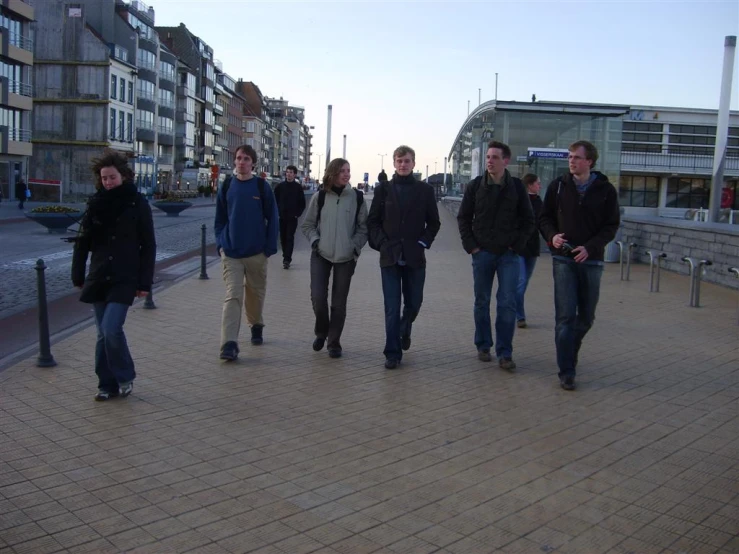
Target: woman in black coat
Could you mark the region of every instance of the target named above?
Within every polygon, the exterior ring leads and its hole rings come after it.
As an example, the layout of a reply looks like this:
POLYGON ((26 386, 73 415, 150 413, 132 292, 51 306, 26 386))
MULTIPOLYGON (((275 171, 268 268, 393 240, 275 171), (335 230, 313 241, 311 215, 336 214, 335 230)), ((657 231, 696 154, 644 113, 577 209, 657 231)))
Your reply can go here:
POLYGON ((98 377, 98 392, 94 400, 103 401, 116 396, 125 397, 131 393, 136 374, 123 329, 127 313, 135 298, 146 296, 152 285, 156 248, 151 208, 145 198, 138 193, 133 182, 134 175, 124 155, 106 149, 102 157, 94 160, 92 167, 95 177, 97 192, 89 199, 87 210, 81 221, 79 234, 75 243, 72 267, 72 279, 74 286, 82 289, 80 301, 93 304, 98 334, 95 353, 95 370, 98 377), (85 271, 88 255, 91 254, 89 270, 86 278, 85 271))
POLYGON ((540 178, 534 174, 528 174, 523 177, 522 182, 526 187, 528 194, 534 213, 535 221, 537 224, 528 241, 524 250, 520 255, 520 265, 519 280, 516 293, 516 316, 518 328, 526 328, 527 324, 524 306, 524 299, 528 284, 534 270, 540 251, 538 220, 542 210, 543 204, 542 200, 539 195, 541 186, 540 178))

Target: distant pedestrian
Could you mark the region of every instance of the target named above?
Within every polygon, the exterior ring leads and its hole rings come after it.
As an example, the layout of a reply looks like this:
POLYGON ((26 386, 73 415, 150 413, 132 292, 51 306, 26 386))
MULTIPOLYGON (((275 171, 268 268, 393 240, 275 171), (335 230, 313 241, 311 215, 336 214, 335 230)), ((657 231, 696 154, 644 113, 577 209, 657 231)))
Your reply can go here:
POLYGON ((593 170, 598 158, 598 151, 592 143, 580 140, 569 146, 569 172, 551 182, 545 195, 540 222, 541 232, 550 245, 553 267, 555 314, 555 341, 560 384, 564 390, 576 389, 575 379, 579 353, 584 337, 592 326, 599 297, 600 283, 604 267, 604 253, 607 243, 614 239, 620 223, 620 216, 617 191, 604 174, 593 170))
POLYGON ((362 193, 350 185, 350 163, 344 159, 338 158, 331 161, 326 168, 323 180, 323 189, 313 196, 301 228, 311 246, 311 297, 315 318, 313 350, 320 351, 326 343, 329 356, 333 358, 341 357, 343 350, 340 341, 346 319, 348 295, 353 274, 362 249, 367 241, 367 208, 362 193), (330 312, 328 302, 328 286, 331 273, 333 273, 330 312))
POLYGON ((422 303, 426 272, 425 249, 430 248, 441 226, 433 187, 414 178, 415 153, 412 148, 404 145, 396 148, 393 154, 393 163, 396 170, 392 180, 381 182, 376 189, 368 219, 368 228, 371 247, 379 251, 384 305, 386 339, 384 351, 386 369, 395 369, 400 365, 404 351, 410 349, 412 325, 419 313, 422 303))
POLYGON ((525 189, 520 180, 510 175, 507 169, 511 156, 510 146, 497 141, 488 142, 485 173, 477 177, 466 186, 457 218, 463 247, 472 257, 474 295, 475 346, 478 352, 478 359, 483 362, 492 362, 491 349, 493 345, 490 306, 493 283, 497 274, 498 286, 496 295, 495 352, 500 368, 513 372, 517 367, 512 357, 516 315, 516 292, 518 284, 520 264, 519 257, 535 227, 533 211, 525 189))
POLYGON ((24 204, 27 199, 28 195, 28 189, 24 181, 21 179, 16 183, 15 188, 15 196, 19 201, 18 208, 22 210, 24 208, 24 204))
POLYGON ((289 269, 292 261, 292 255, 294 248, 294 239, 298 221, 306 207, 305 196, 302 186, 295 178, 297 174, 297 167, 289 165, 286 170, 286 179, 276 186, 274 193, 278 208, 279 218, 279 230, 283 259, 283 269, 289 269))
POLYGON ((274 192, 265 180, 255 176, 252 172, 257 159, 255 150, 250 145, 241 145, 236 151, 233 176, 227 178, 218 192, 214 227, 217 250, 221 258, 226 291, 222 314, 220 359, 231 361, 236 360, 239 354, 238 339, 241 322, 241 310, 244 305, 248 323, 251 327, 251 344, 259 345, 263 344, 263 310, 266 293, 267 258, 277 252, 278 215, 274 192))
POLYGON ((533 174, 527 174, 523 177, 522 181, 527 190, 530 202, 534 213, 535 223, 535 227, 523 251, 520 255, 520 268, 518 285, 516 295, 516 316, 518 328, 527 328, 527 323, 524 305, 524 298, 529 282, 534 270, 537 260, 540 255, 540 243, 538 225, 538 221, 542 208, 542 200, 539 195, 541 187, 541 182, 537 175, 533 174))
POLYGON ((387 182, 388 182, 388 177, 384 169, 381 169, 381 171, 378 175, 378 179, 377 179, 380 184, 387 182))
POLYGON ((80 224, 80 232, 75 242, 71 274, 73 285, 82 289, 80 301, 93 304, 97 332, 97 339, 95 351, 95 371, 98 377, 98 391, 94 400, 104 401, 114 397, 127 397, 132 391, 136 372, 123 329, 128 309, 136 297, 145 297, 151 290, 155 263, 156 245, 151 209, 144 197, 138 192, 134 183, 134 175, 124 155, 107 149, 101 157, 94 160, 92 167, 97 191, 90 199, 80 224), (91 254, 89 272, 85 275, 88 254, 91 254))

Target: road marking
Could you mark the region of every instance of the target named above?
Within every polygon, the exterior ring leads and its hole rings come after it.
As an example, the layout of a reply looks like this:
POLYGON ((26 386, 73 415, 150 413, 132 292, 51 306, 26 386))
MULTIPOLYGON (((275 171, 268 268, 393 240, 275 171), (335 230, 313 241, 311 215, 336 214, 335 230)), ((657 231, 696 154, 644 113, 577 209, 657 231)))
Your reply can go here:
MULTIPOLYGON (((31 258, 0 265, 0 269, 23 270, 36 265, 38 258, 31 258)), ((73 252, 71 251, 63 251, 41 256, 40 257, 48 266, 48 262, 58 260, 63 260, 72 256, 73 252)), ((168 252, 164 252, 157 252, 156 257, 156 261, 162 261, 182 253, 168 252)), ((55 267, 66 267, 67 265, 71 265, 71 259, 60 265, 55 265, 55 267)))

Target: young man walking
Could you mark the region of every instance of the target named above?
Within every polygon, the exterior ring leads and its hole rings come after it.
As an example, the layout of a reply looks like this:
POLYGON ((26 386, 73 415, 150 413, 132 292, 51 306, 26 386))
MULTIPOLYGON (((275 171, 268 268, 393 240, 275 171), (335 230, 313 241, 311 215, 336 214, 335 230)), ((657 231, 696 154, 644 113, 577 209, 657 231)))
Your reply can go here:
POLYGON ((220 359, 234 361, 239 355, 238 339, 241 321, 241 305, 245 306, 247 320, 251 328, 251 343, 259 346, 263 341, 263 306, 266 293, 267 259, 277 251, 277 232, 278 220, 277 205, 269 184, 252 173, 257 154, 251 146, 244 145, 237 148, 233 176, 226 180, 218 192, 214 225, 217 249, 221 257, 226 291, 222 315, 220 359))
POLYGON ((511 176, 506 168, 511 158, 511 151, 508 145, 497 141, 490 141, 486 155, 486 172, 467 184, 457 218, 463 247, 472 257, 474 292, 475 343, 480 361, 487 362, 493 361, 490 351, 493 346, 490 307, 493 281, 496 274, 498 278, 496 321, 495 352, 500 368, 510 371, 517 369, 512 357, 512 344, 516 321, 516 294, 519 278, 520 265, 519 254, 524 252, 525 246, 535 228, 533 211, 526 190, 519 179, 511 176))
POLYGON ((286 179, 277 185, 274 192, 279 214, 279 230, 283 259, 283 269, 289 269, 292 261, 292 255, 294 248, 294 239, 297 227, 298 219, 302 214, 306 206, 305 195, 301 184, 296 181, 297 169, 294 165, 289 165, 286 170, 286 179))
POLYGON ((578 141, 569 146, 569 173, 555 179, 548 187, 540 220, 541 231, 548 242, 553 255, 553 269, 555 312, 555 341, 561 388, 574 391, 579 351, 584 337, 592 326, 599 297, 605 247, 615 236, 620 223, 620 216, 617 191, 605 175, 593 170, 598 158, 597 148, 588 141, 578 141))
POLYGON ((440 220, 433 187, 414 178, 412 172, 415 165, 415 151, 407 146, 399 146, 393 153, 395 173, 390 181, 382 182, 376 188, 367 222, 371 247, 379 251, 384 302, 386 337, 384 353, 386 358, 385 365, 386 369, 396 369, 401 363, 403 352, 410 348, 412 324, 418 315, 423 299, 426 263, 425 252, 431 245, 440 228, 440 220), (401 295, 404 304, 401 316, 401 295))

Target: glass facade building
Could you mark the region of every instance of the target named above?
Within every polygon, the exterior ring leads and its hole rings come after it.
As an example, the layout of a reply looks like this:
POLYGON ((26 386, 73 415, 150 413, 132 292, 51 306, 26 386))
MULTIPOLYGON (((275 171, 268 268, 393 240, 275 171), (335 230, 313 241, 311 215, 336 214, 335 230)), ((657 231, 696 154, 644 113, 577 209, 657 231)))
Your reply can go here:
POLYGON ((447 193, 461 193, 465 184, 485 171, 485 157, 488 141, 495 140, 508 144, 512 152, 511 161, 508 168, 513 176, 521 177, 527 173, 535 173, 541 178, 543 195, 548 184, 553 178, 567 171, 567 146, 578 140, 588 140, 597 147, 599 154, 596 169, 606 174, 613 183, 619 183, 623 117, 629 110, 629 106, 620 106, 587 104, 583 105, 546 102, 523 103, 519 102, 489 101, 477 107, 468 117, 460 129, 449 154, 453 182, 447 184, 447 193))

